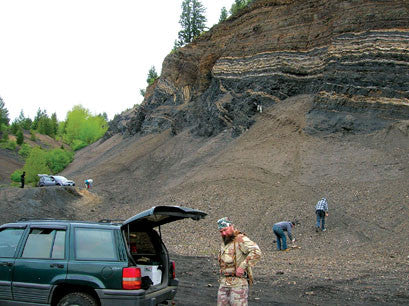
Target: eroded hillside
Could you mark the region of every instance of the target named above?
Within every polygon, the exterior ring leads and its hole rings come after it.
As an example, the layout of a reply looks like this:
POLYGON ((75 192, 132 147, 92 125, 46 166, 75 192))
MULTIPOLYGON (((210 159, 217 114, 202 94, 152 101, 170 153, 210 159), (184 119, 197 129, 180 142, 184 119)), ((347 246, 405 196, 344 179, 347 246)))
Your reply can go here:
MULTIPOLYGON (((162 73, 158 81, 148 90, 142 106, 111 123, 110 136, 117 131, 130 135, 164 131, 170 128, 174 135, 188 128, 196 135, 205 136, 216 135, 227 128, 236 137, 253 124, 257 105, 270 106, 289 97, 301 94, 314 94, 315 108, 329 119, 334 111, 382 113, 380 117, 405 118, 409 117, 409 78, 408 72, 409 59, 407 51, 409 47, 409 8, 406 1, 343 1, 313 0, 308 1, 294 0, 260 0, 252 3, 249 8, 217 25, 190 44, 167 56, 163 64, 162 73)), ((317 130, 329 128, 317 126, 317 130)))

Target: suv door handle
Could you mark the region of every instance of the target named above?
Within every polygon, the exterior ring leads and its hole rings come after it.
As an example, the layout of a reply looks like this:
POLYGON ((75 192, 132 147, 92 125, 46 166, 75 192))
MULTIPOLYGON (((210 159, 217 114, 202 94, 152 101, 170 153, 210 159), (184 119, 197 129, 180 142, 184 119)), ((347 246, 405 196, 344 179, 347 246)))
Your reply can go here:
POLYGON ((9 262, 2 262, 1 265, 4 266, 9 266, 9 267, 13 266, 13 263, 9 262))
POLYGON ((64 268, 64 265, 62 264, 50 264, 50 267, 53 268, 53 267, 58 268, 64 268))

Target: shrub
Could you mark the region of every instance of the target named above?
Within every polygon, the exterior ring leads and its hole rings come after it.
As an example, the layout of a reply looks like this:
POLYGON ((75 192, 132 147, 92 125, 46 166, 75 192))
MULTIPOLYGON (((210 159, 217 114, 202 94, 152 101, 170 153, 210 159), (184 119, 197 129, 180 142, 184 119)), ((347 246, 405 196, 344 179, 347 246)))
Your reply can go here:
POLYGON ((11 150, 15 150, 17 146, 16 142, 11 140, 8 140, 8 141, 1 143, 0 146, 1 148, 11 150))
POLYGON ((68 164, 72 162, 74 154, 74 153, 67 151, 66 151, 59 148, 58 149, 54 149, 48 152, 47 153, 47 165, 48 167, 54 174, 62 171, 68 164))
POLYGON ((76 151, 87 146, 87 143, 79 139, 74 139, 71 145, 71 146, 74 151, 76 151))
POLYGON ((32 183, 34 184, 38 182, 39 178, 37 174, 45 173, 49 173, 51 171, 50 170, 47 165, 47 152, 38 147, 34 147, 31 151, 29 155, 23 168, 24 171, 26 171, 26 182, 28 183, 32 183))
POLYGON ((21 176, 23 172, 23 169, 19 169, 15 171, 11 174, 11 178, 12 182, 18 182, 16 183, 20 182, 21 176))
POLYGON ((35 132, 34 130, 30 130, 30 140, 35 141, 36 141, 36 137, 35 132))
POLYGON ((33 148, 29 145, 24 143, 21 146, 20 151, 19 149, 18 154, 24 158, 25 160, 28 157, 32 149, 33 148))

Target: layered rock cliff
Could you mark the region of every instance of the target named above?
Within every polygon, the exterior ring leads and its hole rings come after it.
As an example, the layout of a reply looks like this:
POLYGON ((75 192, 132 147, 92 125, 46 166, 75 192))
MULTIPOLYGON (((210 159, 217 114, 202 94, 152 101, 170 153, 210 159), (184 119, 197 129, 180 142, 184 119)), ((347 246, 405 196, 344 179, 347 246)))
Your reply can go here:
POLYGON ((112 123, 108 136, 118 131, 129 135, 157 132, 169 129, 175 134, 187 128, 196 135, 211 136, 229 128, 233 135, 238 135, 251 126, 258 105, 268 107, 289 97, 301 94, 314 94, 314 105, 308 115, 308 125, 305 130, 310 133, 323 132, 367 132, 381 128, 397 120, 409 118, 409 5, 407 1, 331 0, 259 0, 226 21, 215 26, 192 43, 168 55, 164 61, 160 78, 148 91, 141 106, 112 123))

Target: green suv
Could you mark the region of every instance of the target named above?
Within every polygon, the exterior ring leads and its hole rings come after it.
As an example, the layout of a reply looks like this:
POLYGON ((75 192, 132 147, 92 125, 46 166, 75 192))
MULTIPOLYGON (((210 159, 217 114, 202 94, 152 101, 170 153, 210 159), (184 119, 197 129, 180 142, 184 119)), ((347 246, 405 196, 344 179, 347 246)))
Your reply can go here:
POLYGON ((0 226, 0 305, 122 305, 150 305, 165 304, 175 296, 178 284, 175 274, 175 263, 169 260, 169 254, 160 236, 160 225, 186 218, 199 220, 207 216, 204 212, 180 206, 157 206, 140 213, 122 223, 108 220, 93 222, 48 219, 22 220, 0 226))

